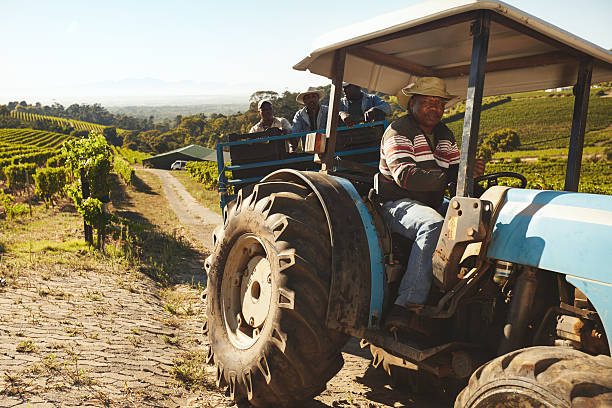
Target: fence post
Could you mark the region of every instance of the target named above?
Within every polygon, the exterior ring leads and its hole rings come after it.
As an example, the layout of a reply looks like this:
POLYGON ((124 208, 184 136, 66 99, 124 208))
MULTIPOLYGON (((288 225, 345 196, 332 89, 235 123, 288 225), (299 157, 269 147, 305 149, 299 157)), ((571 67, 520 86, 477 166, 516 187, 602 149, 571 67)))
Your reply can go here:
POLYGON ((29 173, 26 166, 25 170, 26 176, 26 191, 28 195, 28 200, 29 214, 31 218, 32 216, 31 199, 31 195, 29 187, 30 187, 29 178, 29 173))
MULTIPOLYGON (((90 193, 89 186, 88 182, 85 176, 85 168, 80 168, 81 191, 83 199, 89 198, 90 193)), ((85 240, 90 244, 88 245, 93 245, 93 239, 92 226, 88 225, 84 219, 84 230, 85 240)))

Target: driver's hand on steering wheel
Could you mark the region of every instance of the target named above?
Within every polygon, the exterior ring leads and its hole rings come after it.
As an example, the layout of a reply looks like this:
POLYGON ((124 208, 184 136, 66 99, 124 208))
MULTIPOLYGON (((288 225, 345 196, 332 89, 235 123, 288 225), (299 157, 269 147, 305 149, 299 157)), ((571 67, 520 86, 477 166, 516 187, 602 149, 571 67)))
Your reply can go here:
POLYGON ((486 164, 483 159, 476 159, 474 166, 474 170, 473 177, 475 178, 483 176, 485 172, 485 168, 486 164))

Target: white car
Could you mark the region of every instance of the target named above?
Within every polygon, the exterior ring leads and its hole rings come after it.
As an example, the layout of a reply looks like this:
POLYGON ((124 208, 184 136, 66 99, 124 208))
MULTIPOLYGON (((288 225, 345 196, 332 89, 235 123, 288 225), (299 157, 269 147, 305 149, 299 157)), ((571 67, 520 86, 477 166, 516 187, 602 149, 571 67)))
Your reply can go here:
POLYGON ((170 170, 183 170, 185 167, 187 162, 182 160, 178 160, 174 162, 173 162, 170 168, 170 170))

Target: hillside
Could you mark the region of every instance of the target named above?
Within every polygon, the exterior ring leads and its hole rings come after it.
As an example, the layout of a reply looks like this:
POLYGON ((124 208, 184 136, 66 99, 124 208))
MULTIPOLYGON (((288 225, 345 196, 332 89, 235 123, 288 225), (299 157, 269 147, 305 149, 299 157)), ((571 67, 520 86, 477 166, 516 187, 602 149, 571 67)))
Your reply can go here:
MULTIPOLYGON (((484 110, 481 115, 480 132, 480 137, 502 128, 510 128, 518 132, 521 142, 519 150, 532 150, 568 147, 574 103, 574 97, 569 92, 559 93, 551 93, 542 91, 525 94, 518 94, 510 95, 512 101, 484 110)), ((593 89, 591 93, 586 129, 585 146, 606 145, 612 145, 612 129, 605 130, 612 122, 612 98, 597 95, 601 90, 593 89)), ((446 124, 453 132, 460 144, 463 124, 463 119, 461 118, 446 124)))
POLYGON ((0 144, 23 145, 40 148, 55 148, 61 145, 66 140, 70 139, 71 136, 59 133, 30 129, 0 129, 0 144))
MULTIPOLYGON (((38 114, 16 110, 9 112, 11 116, 24 122, 35 123, 38 121, 49 122, 56 125, 65 126, 78 130, 96 131, 101 133, 106 128, 111 127, 103 125, 77 120, 64 118, 38 114)), ((116 129, 117 133, 121 134, 128 131, 123 129, 116 129)))

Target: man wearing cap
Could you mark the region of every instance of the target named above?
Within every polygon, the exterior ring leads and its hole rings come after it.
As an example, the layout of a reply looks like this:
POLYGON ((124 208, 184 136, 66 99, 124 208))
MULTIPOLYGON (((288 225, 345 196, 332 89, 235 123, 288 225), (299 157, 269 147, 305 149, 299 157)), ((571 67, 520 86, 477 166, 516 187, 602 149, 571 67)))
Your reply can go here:
MULTIPOLYGON (((313 131, 325 128, 327 123, 328 107, 319 103, 320 99, 325 96, 325 91, 310 86, 306 91, 298 94, 295 101, 306 106, 297 111, 294 117, 292 127, 292 133, 313 131)), ((297 147, 297 139, 289 141, 289 153, 293 152, 297 147)))
POLYGON ((364 93, 359 86, 345 82, 343 84, 344 96, 341 100, 340 105, 340 110, 339 114, 341 119, 345 125, 350 127, 359 122, 370 122, 384 120, 385 116, 392 113, 390 105, 379 97, 377 95, 364 93))
POLYGON ((282 134, 286 134, 291 133, 292 127, 288 120, 284 118, 275 117, 273 114, 273 109, 271 101, 267 100, 260 100, 258 103, 258 110, 260 118, 260 121, 250 128, 249 133, 261 132, 273 127, 281 129, 282 134))
MULTIPOLYGON (((405 273, 400 283, 397 299, 386 320, 386 327, 402 330, 418 329, 415 324, 416 316, 413 312, 422 307, 428 296, 432 280, 432 257, 439 237, 449 200, 444 200, 444 193, 448 183, 456 181, 460 154, 452 132, 441 122, 446 103, 455 97, 447 93, 445 81, 431 76, 418 79, 401 90, 397 97, 400 105, 406 107, 408 113, 391 124, 384 133, 381 143, 380 174, 378 192, 384 202, 382 209, 385 219, 392 231, 414 241, 405 273)), ((475 174, 481 175, 484 170, 484 163, 478 163, 475 174)))

